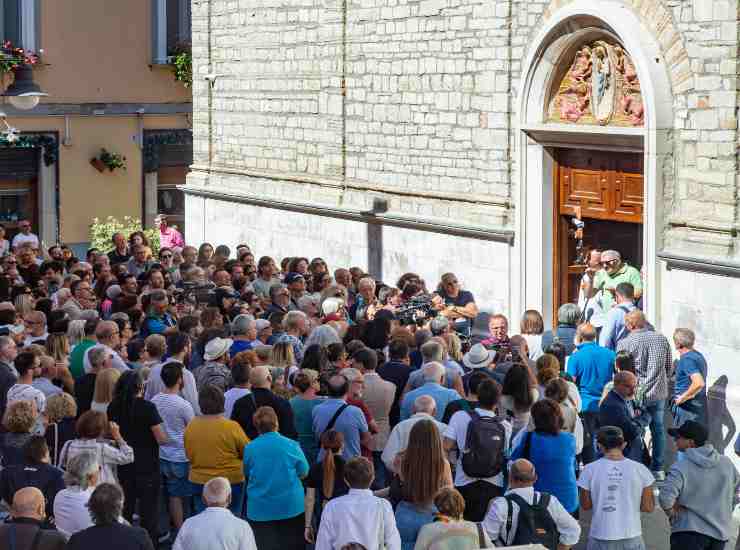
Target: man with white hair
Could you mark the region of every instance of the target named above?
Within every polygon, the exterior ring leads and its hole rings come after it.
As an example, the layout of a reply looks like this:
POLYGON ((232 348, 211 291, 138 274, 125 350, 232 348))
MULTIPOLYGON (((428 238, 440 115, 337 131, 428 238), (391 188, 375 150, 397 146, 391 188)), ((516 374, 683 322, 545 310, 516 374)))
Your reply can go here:
POLYGON ((253 349, 257 334, 256 323, 253 317, 247 314, 240 314, 234 318, 231 324, 233 343, 229 351, 230 357, 234 357, 238 353, 253 349))
POLYGON ((436 404, 434 398, 429 395, 421 395, 415 399, 413 406, 414 414, 409 418, 398 423, 391 432, 382 453, 381 458, 386 467, 393 472, 397 471, 394 466, 396 456, 400 453, 406 450, 411 430, 418 421, 426 419, 431 420, 437 425, 442 441, 447 425, 436 420, 435 416, 436 412, 436 404))
POLYGON ((203 498, 206 508, 203 512, 186 520, 179 532, 173 546, 173 550, 258 550, 251 528, 247 522, 234 516, 229 509, 231 501, 231 487, 229 481, 222 477, 216 477, 206 483, 203 490, 203 498))
POLYGON ((95 333, 97 344, 86 351, 83 360, 84 372, 89 373, 92 367, 89 357, 90 350, 101 347, 108 351, 112 356, 112 366, 123 373, 129 370, 128 366, 125 362, 115 350, 120 343, 120 331, 118 325, 113 321, 102 321, 97 324, 95 333))
POLYGON ((407 393, 403 398, 401 406, 401 420, 405 420, 411 417, 412 407, 417 397, 424 395, 429 395, 434 398, 436 405, 435 419, 441 421, 447 404, 460 398, 460 394, 457 391, 443 387, 446 376, 446 372, 444 366, 440 363, 435 361, 426 364, 422 368, 424 384, 420 387, 407 393))

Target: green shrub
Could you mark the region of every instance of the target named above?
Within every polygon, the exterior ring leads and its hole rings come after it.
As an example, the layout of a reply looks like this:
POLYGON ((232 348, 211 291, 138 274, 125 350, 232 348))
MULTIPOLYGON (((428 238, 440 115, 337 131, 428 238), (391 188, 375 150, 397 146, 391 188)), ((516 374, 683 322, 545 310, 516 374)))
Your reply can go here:
MULTIPOLYGON (((131 233, 142 230, 142 223, 140 219, 127 216, 120 220, 112 216, 109 216, 103 221, 96 217, 90 226, 90 239, 91 247, 100 249, 101 251, 108 252, 113 250, 112 235, 118 232, 124 234, 127 238, 131 233)), ((160 246, 159 230, 156 228, 143 230, 149 242, 152 253, 157 256, 160 246)))

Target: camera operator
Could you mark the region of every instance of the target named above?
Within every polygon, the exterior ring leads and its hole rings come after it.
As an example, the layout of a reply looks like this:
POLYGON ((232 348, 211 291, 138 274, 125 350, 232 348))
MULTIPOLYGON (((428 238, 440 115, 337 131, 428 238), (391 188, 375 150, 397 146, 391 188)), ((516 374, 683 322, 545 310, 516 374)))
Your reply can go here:
POLYGON ((435 309, 439 310, 439 314, 449 319, 453 324, 454 329, 462 334, 469 335, 472 321, 478 313, 478 308, 476 304, 472 293, 461 289, 456 275, 452 273, 445 273, 441 278, 440 284, 437 289, 437 297, 434 302, 435 309))

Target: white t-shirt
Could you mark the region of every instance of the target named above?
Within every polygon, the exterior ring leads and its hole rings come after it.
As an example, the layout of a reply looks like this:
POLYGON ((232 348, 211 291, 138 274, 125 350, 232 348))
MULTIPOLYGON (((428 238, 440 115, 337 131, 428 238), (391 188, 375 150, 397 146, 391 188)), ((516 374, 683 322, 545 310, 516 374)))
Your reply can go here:
POLYGON ((244 388, 240 388, 236 387, 230 389, 226 391, 224 395, 225 401, 225 412, 224 414, 225 418, 230 419, 232 414, 234 405, 237 400, 251 393, 250 389, 244 388))
POLYGON ((33 248, 38 248, 39 244, 39 239, 35 234, 31 233, 27 234, 19 233, 15 235, 12 241, 12 248, 16 249, 25 243, 29 242, 33 244, 33 248))
MULTIPOLYGON (((467 430, 471 417, 467 411, 457 411, 451 418, 444 436, 449 439, 455 440, 458 448, 458 458, 455 476, 454 485, 459 487, 467 485, 479 479, 468 477, 463 470, 462 463, 462 452, 466 447, 466 440, 467 430)), ((502 424, 505 430, 505 434, 504 453, 508 455, 510 451, 510 442, 512 434, 512 427, 510 422, 503 420, 502 424)), ((503 471, 496 476, 489 478, 479 478, 500 487, 504 487, 504 482, 503 471)), ((476 408, 476 412, 481 416, 490 417, 494 417, 497 415, 492 411, 476 408)))
POLYGON ((192 406, 188 401, 176 394, 158 393, 151 401, 156 407, 163 422, 164 428, 168 438, 168 442, 160 446, 160 458, 172 462, 188 462, 184 447, 184 435, 186 427, 195 416, 192 406))
POLYGON ((7 405, 19 401, 34 401, 37 407, 37 411, 39 414, 45 411, 46 399, 44 393, 31 385, 19 383, 17 383, 8 390, 7 399, 7 405))
POLYGON ((586 466, 577 481, 579 487, 589 491, 593 505, 591 525, 589 537, 601 540, 620 540, 642 536, 641 526, 640 505, 643 490, 653 485, 655 481, 653 475, 643 464, 629 459, 615 460, 602 458, 586 466))

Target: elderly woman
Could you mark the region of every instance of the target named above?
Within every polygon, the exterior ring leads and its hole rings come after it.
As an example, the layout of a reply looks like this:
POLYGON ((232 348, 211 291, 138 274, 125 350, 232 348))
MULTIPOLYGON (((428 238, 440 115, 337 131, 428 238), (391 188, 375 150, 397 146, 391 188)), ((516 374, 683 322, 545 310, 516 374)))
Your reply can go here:
POLYGON ((3 424, 8 433, 2 434, 2 445, 0 445, 0 455, 2 458, 2 466, 6 467, 23 463, 24 459, 23 449, 27 442, 31 439, 33 431, 36 425, 38 414, 35 402, 31 401, 16 401, 8 406, 4 417, 3 424))
POLYGON ((440 490, 433 500, 438 512, 434 521, 423 526, 419 533, 413 550, 435 550, 439 549, 476 550, 483 548, 493 548, 494 546, 487 533, 475 523, 463 520, 465 502, 461 494, 451 486, 440 490))
POLYGON ((580 321, 581 317, 581 312, 577 305, 572 303, 565 303, 558 309, 557 320, 557 325, 553 330, 549 330, 542 333, 541 346, 542 350, 547 350, 552 344, 556 337, 565 347, 567 356, 571 355, 575 348, 575 341, 576 327, 580 321))
POLYGON ((117 470, 118 465, 129 464, 134 461, 134 451, 122 437, 118 425, 113 422, 108 422, 106 414, 96 411, 88 411, 81 415, 76 424, 77 439, 68 441, 61 450, 59 465, 66 470, 68 462, 81 453, 86 452, 91 452, 102 459, 100 481, 118 483, 117 470), (112 442, 102 439, 107 430, 110 434, 112 442))
POLYGON ((45 437, 50 450, 50 457, 52 465, 58 465, 61 451, 66 442, 75 438, 75 425, 77 414, 77 406, 76 402, 72 396, 66 393, 51 396, 47 401, 46 412, 48 420, 48 424, 45 437))
POLYGON ((244 475, 242 464, 244 449, 249 441, 240 424, 224 417, 224 394, 218 387, 207 385, 199 390, 199 403, 202 415, 194 418, 188 425, 184 434, 184 446, 188 460, 191 464, 189 478, 192 484, 195 498, 196 511, 200 512, 205 508, 201 497, 205 483, 214 477, 226 477, 232 486, 232 501, 229 508, 238 517, 241 513, 243 495, 244 475))
POLYGON ((95 454, 90 452, 82 452, 68 462, 64 478, 66 488, 59 492, 54 500, 53 507, 55 522, 57 529, 68 538, 75 533, 93 525, 87 506, 90 497, 99 479, 100 466, 95 454))
POLYGON ((304 544, 304 492, 301 480, 308 474, 309 468, 308 463, 298 443, 279 434, 278 429, 278 418, 273 408, 264 406, 257 409, 254 415, 254 423, 260 435, 244 449, 244 473, 248 480, 247 491, 247 517, 253 530, 258 548, 262 550, 281 550, 289 548, 301 548, 304 544))

